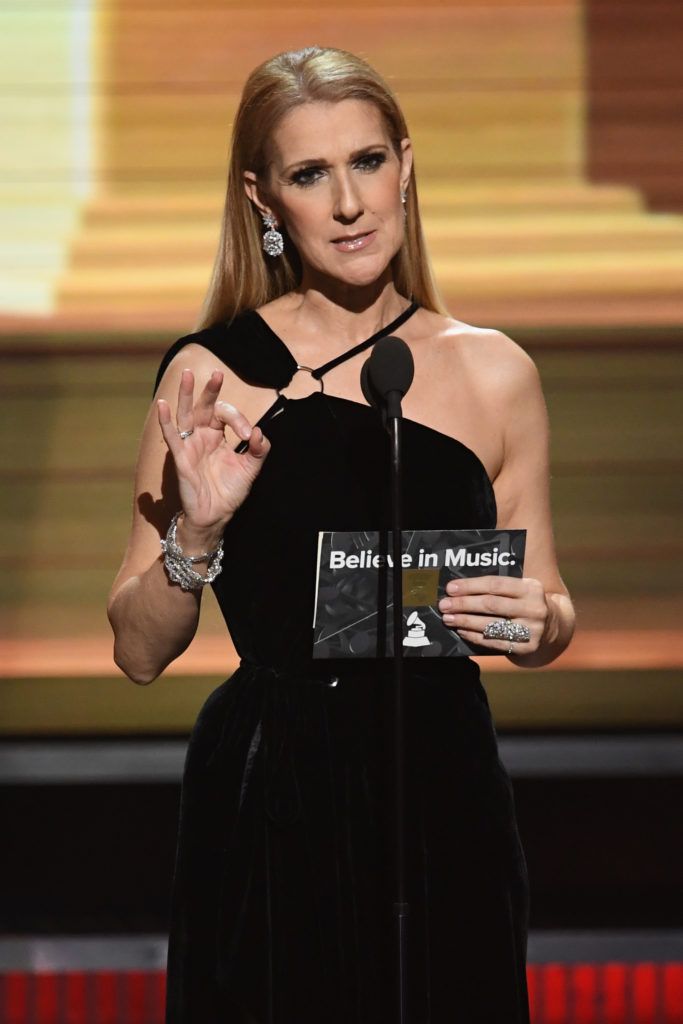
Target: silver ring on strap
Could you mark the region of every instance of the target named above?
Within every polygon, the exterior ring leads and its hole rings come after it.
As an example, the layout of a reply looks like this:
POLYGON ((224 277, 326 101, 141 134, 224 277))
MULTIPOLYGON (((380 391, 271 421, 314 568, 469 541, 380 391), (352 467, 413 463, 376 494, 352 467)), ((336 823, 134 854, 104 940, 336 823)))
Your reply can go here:
POLYGON ((306 365, 296 363, 296 371, 292 375, 289 382, 282 388, 276 388, 276 393, 280 396, 283 390, 284 390, 290 386, 297 372, 302 371, 308 372, 315 381, 316 379, 320 386, 320 393, 324 393, 324 383, 322 377, 314 377, 314 369, 306 365))

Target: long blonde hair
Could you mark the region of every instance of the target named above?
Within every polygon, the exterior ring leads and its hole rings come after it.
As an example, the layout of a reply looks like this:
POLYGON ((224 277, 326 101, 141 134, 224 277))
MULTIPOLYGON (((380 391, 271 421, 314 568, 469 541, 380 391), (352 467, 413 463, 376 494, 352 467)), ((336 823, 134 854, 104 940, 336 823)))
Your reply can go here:
MULTIPOLYGON (((314 46, 277 55, 257 67, 247 79, 234 122, 225 203, 219 243, 209 288, 195 330, 230 320, 244 310, 256 308, 294 289, 302 278, 299 255, 285 233, 285 252, 278 258, 265 258, 261 245, 263 227, 259 213, 244 191, 244 171, 251 170, 261 178, 267 171, 267 143, 282 117, 296 106, 311 101, 335 102, 350 98, 373 102, 380 112, 394 148, 400 157, 400 141, 408 135, 406 122, 395 97, 380 75, 362 59, 344 50, 314 46)), ((423 307, 446 314, 432 274, 420 220, 414 166, 412 168, 406 204, 407 218, 403 244, 393 261, 394 285, 401 294, 414 297, 423 307)))

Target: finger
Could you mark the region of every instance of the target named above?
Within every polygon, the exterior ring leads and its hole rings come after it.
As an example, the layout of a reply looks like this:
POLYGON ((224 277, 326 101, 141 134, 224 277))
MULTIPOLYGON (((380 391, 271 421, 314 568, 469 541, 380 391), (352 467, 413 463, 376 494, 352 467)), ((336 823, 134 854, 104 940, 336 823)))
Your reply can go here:
POLYGON ((441 613, 462 614, 475 614, 492 618, 509 618, 518 617, 527 611, 525 604, 519 598, 503 597, 488 593, 468 595, 441 598, 438 606, 441 613))
POLYGON ((484 639, 480 633, 475 631, 457 629, 457 633, 466 643, 490 649, 492 651, 500 651, 504 653, 517 654, 522 653, 514 642, 512 645, 514 650, 510 651, 511 641, 492 640, 484 639))
POLYGON ((158 418, 163 437, 172 455, 177 458, 182 448, 183 442, 180 438, 176 426, 173 422, 170 406, 167 401, 160 398, 157 402, 157 408, 158 418))
POLYGON ((263 433, 260 427, 254 425, 244 454, 258 461, 262 461, 268 453, 270 449, 270 441, 263 433))
POLYGON ((178 397, 178 401, 176 414, 177 431, 191 430, 194 426, 193 401, 194 389, 194 375, 190 369, 185 368, 182 372, 179 384, 178 397))
POLYGON ((230 427, 237 436, 245 440, 249 440, 252 433, 252 427, 245 415, 230 403, 223 400, 215 402, 213 410, 213 417, 211 422, 211 426, 221 429, 226 425, 230 427))
POLYGON ((474 595, 489 594, 510 597, 517 596, 525 590, 524 582, 521 578, 506 576, 488 576, 451 579, 446 585, 446 593, 450 595, 474 595))
POLYGON ((214 408, 223 383, 224 373, 216 368, 210 376, 201 392, 197 401, 194 407, 194 426, 206 426, 210 425, 214 416, 214 408))
POLYGON ((456 628, 459 632, 463 630, 481 635, 486 626, 493 620, 488 616, 481 615, 453 614, 447 613, 443 615, 443 623, 450 628, 456 628))

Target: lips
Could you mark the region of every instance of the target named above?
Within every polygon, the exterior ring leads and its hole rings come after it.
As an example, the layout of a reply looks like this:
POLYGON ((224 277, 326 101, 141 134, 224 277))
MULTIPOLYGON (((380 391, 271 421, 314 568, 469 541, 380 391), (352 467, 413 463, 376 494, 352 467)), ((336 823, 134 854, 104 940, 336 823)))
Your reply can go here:
POLYGON ((371 231, 345 236, 332 240, 332 244, 340 251, 345 252, 353 252, 364 248, 371 243, 375 236, 376 231, 372 230, 371 231))

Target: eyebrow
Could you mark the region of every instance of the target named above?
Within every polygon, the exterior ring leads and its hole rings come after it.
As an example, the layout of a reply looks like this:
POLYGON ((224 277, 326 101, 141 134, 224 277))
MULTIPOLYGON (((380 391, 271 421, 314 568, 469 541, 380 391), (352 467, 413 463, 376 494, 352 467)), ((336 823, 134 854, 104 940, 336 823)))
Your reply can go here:
MULTIPOLYGON (((303 169, 309 167, 327 166, 327 161, 321 157, 319 158, 309 158, 294 162, 283 169, 283 173, 287 173, 294 169, 303 169)), ((367 153, 382 150, 389 151, 389 146, 384 143, 378 143, 376 144, 371 144, 354 151, 350 155, 350 160, 353 160, 367 153)))

